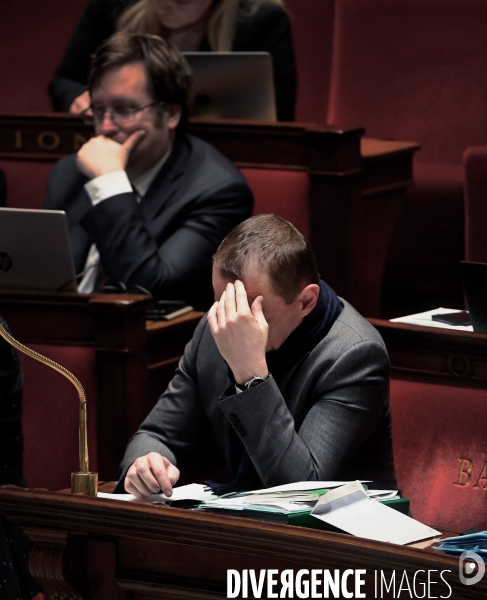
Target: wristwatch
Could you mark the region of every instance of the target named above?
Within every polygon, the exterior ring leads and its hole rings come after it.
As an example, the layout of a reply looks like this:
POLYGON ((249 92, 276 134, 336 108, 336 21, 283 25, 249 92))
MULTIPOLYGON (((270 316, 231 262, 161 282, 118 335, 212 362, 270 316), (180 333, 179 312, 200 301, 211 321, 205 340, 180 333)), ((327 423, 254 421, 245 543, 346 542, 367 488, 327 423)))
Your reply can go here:
POLYGON ((248 381, 243 384, 239 384, 237 383, 235 384, 238 389, 242 391, 245 391, 251 388, 255 387, 264 382, 268 380, 270 376, 270 374, 269 374, 264 378, 259 376, 255 376, 253 377, 248 381))

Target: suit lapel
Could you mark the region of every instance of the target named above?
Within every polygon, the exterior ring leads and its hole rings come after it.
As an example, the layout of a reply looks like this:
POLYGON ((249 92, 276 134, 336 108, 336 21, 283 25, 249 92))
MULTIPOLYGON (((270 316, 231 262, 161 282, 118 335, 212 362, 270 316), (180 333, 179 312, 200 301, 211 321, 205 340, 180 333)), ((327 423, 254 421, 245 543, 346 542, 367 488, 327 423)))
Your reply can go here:
MULTIPOLYGON (((81 220, 92 207, 92 204, 86 191, 83 184, 77 196, 73 201, 70 210, 67 211, 68 225, 70 232, 70 240, 76 272, 78 273, 83 270, 92 241, 91 237, 88 233, 80 224, 81 220)), ((85 183, 89 179, 85 178, 85 183)))
POLYGON ((180 183, 179 179, 183 176, 189 154, 189 150, 186 142, 184 136, 176 136, 170 155, 157 174, 141 202, 141 208, 147 223, 151 223, 158 214, 163 210, 178 191, 180 183))

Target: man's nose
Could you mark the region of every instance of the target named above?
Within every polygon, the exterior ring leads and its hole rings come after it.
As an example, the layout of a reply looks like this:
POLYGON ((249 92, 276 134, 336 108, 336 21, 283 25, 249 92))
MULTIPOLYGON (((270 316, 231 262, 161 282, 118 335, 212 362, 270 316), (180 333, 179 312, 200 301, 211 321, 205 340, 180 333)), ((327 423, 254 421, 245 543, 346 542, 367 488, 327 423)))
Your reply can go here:
POLYGON ((106 109, 102 119, 98 124, 97 130, 98 129, 97 133, 105 135, 118 131, 118 126, 114 122, 112 118, 111 111, 106 109))

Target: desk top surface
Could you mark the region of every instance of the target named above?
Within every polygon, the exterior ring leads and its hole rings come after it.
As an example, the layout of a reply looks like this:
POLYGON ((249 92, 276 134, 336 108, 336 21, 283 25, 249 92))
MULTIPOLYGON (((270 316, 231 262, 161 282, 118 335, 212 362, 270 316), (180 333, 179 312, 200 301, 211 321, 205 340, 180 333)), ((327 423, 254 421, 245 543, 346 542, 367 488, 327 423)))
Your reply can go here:
MULTIPOLYGON (((44 554, 51 556, 55 546, 66 553, 69 548, 68 540, 88 539, 92 553, 98 544, 115 553, 117 567, 115 577, 127 581, 133 573, 137 573, 137 580, 129 585, 137 587, 141 581, 154 582, 157 576, 162 583, 166 577, 178 578, 178 586, 186 586, 188 573, 203 591, 212 585, 224 589, 228 569, 292 569, 295 573, 300 569, 365 569, 366 591, 372 591, 377 572, 401 578, 406 571, 410 582, 416 573, 420 580, 426 580, 431 572, 435 576, 429 597, 442 597, 482 599, 487 596, 487 578, 472 586, 461 585, 458 575, 458 559, 434 550, 379 542, 336 533, 163 506, 75 496, 68 493, 39 490, 26 490, 12 486, 0 487, 0 511, 21 525, 32 538, 37 548, 44 547, 44 554), (448 595, 446 585, 450 586, 452 594, 448 595)), ((390 595, 373 596, 368 593, 366 597, 395 597, 390 595)), ((34 559, 44 556, 38 549, 34 559)), ((196 598, 216 596, 187 595, 196 598)), ((114 576, 104 571, 103 576, 109 578, 114 576)))

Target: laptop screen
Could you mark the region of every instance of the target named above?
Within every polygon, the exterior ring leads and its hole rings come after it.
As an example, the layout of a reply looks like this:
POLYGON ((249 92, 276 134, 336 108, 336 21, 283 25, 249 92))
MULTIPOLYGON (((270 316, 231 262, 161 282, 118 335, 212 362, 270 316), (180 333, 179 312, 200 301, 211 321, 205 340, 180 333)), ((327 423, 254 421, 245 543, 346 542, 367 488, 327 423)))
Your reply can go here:
POLYGON ((0 208, 0 289, 16 289, 38 291, 58 291, 75 292, 77 288, 76 278, 65 211, 0 208))

